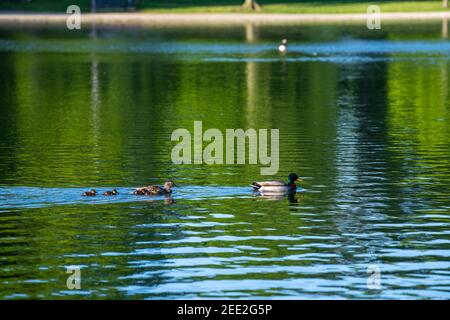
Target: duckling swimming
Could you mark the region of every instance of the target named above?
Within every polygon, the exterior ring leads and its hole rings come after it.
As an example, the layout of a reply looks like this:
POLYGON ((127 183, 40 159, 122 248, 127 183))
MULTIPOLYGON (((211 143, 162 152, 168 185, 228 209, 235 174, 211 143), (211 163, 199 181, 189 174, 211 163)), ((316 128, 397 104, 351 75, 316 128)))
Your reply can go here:
POLYGON ((295 181, 299 180, 304 181, 296 175, 298 174, 292 173, 288 175, 288 183, 281 181, 269 181, 257 182, 253 182, 252 185, 253 190, 263 193, 288 193, 295 192, 297 188, 295 181))
POLYGON ((90 196, 88 197, 96 196, 97 192, 95 189, 91 189, 90 191, 87 191, 82 194, 82 196, 90 196))
POLYGON ((114 189, 110 191, 105 191, 103 194, 103 196, 114 196, 119 194, 117 190, 118 189, 114 189))
POLYGON ((134 195, 153 195, 159 190, 158 188, 160 187, 156 186, 148 186, 144 187, 136 188, 133 192, 134 195))
POLYGON ((164 186, 153 186, 141 187, 134 190, 133 194, 138 195, 164 195, 171 194, 172 192, 172 187, 177 186, 171 180, 167 180, 164 184, 164 186))

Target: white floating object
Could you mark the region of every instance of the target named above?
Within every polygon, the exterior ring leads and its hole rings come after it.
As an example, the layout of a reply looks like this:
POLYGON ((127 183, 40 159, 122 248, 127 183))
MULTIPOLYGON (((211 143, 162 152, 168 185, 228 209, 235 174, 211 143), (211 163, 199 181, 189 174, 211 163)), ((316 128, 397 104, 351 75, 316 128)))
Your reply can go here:
POLYGON ((281 43, 278 48, 279 52, 283 53, 287 51, 287 39, 283 39, 281 42, 281 43))

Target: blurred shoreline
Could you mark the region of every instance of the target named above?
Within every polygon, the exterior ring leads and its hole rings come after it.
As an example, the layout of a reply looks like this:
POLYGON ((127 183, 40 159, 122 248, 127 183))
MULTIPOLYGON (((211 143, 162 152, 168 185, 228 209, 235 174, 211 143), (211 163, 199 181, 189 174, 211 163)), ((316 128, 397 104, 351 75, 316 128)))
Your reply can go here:
MULTIPOLYGON (((367 14, 357 14, 353 13, 341 14, 262 14, 251 13, 249 14, 244 13, 87 13, 81 15, 81 21, 86 24, 105 25, 145 25, 168 26, 191 25, 245 25, 249 23, 263 25, 315 24, 332 23, 359 23, 367 21, 367 14)), ((18 24, 22 25, 35 24, 65 24, 68 14, 43 13, 26 13, 2 12, 0 15, 0 24, 18 24)), ((406 22, 425 21, 450 19, 450 12, 412 12, 390 13, 381 13, 381 21, 406 22)))

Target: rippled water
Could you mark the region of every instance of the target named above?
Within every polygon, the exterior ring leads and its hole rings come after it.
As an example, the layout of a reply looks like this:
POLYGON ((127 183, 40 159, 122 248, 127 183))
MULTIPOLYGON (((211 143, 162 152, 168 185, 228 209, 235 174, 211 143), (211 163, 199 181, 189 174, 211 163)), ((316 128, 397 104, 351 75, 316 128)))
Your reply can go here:
POLYGON ((382 31, 371 31, 359 26, 310 26, 196 29, 100 29, 75 32, 50 28, 20 28, 0 27, 0 285, 0 298, 105 298, 124 299, 187 298, 450 298, 450 144, 449 92, 450 46, 439 24, 384 26, 382 31), (174 165, 170 160, 172 130, 179 128, 192 129, 194 120, 202 120, 204 128, 280 128, 280 169, 276 177, 283 179, 292 171, 305 178, 295 197, 269 198, 254 196, 248 184, 261 178, 259 165, 174 165), (170 197, 138 197, 131 194, 133 186, 162 182, 171 177, 179 186, 170 197), (81 267, 81 290, 68 290, 66 267, 81 267), (81 198, 81 193, 93 187, 102 192, 117 186, 121 195, 114 197, 81 198), (367 268, 380 269, 381 289, 369 289, 367 268), (286 35, 290 41, 288 55, 280 56, 276 51, 278 40, 286 35))

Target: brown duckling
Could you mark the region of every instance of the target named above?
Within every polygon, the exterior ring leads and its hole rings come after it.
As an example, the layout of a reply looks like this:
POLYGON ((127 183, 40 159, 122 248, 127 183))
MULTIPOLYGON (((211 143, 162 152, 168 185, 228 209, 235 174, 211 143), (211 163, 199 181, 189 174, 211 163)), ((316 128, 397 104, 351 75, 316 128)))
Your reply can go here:
POLYGON ((96 196, 97 192, 95 189, 91 189, 90 191, 87 191, 82 194, 82 196, 90 196, 88 197, 96 196))
POLYGON ((106 191, 102 194, 105 196, 114 196, 119 194, 117 190, 118 189, 114 189, 110 191, 106 191))

